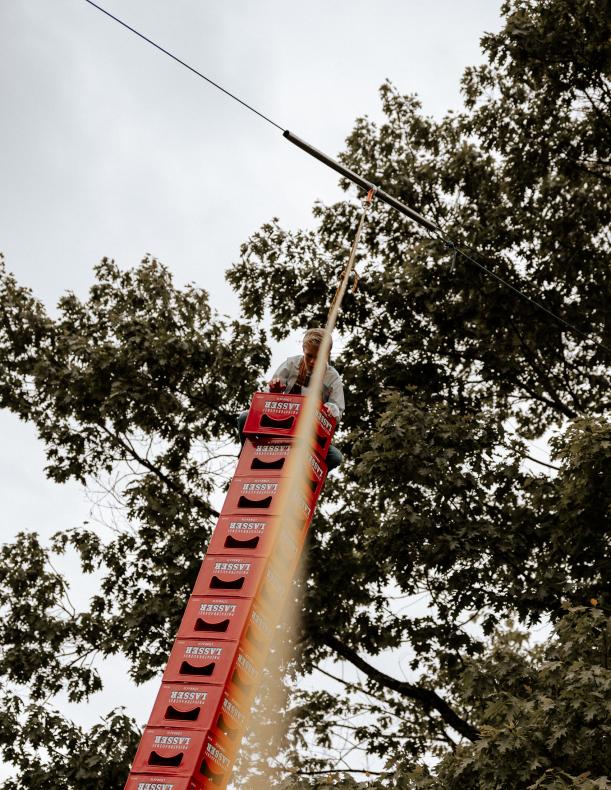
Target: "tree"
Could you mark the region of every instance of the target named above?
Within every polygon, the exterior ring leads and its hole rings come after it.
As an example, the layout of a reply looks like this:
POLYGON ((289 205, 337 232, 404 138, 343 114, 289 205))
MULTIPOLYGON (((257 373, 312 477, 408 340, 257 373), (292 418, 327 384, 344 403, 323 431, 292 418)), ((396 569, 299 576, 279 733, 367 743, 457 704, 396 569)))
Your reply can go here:
POLYGON ((162 669, 201 560, 199 550, 207 541, 217 513, 210 502, 225 464, 235 456, 222 446, 234 437, 236 411, 256 386, 256 375, 270 363, 264 336, 243 322, 222 319, 209 307, 207 293, 192 287, 177 291, 166 268, 147 258, 135 270, 122 273, 112 261, 103 260, 96 269, 96 282, 85 302, 70 294, 59 300, 57 320, 2 267, 0 271, 0 299, 3 307, 0 331, 0 403, 35 425, 48 457, 47 475, 60 483, 72 478, 107 493, 102 504, 116 516, 103 531, 98 523, 65 530, 44 547, 35 533, 21 533, 2 549, 0 576, 0 633, 4 712, 0 746, 19 772, 9 787, 118 787, 127 771, 139 736, 136 724, 118 711, 87 735, 44 704, 61 690, 72 701, 82 701, 102 686, 92 657, 123 653, 129 660, 135 682, 153 677, 162 669), (54 570, 50 555, 76 549, 85 573, 97 574, 100 592, 92 598, 89 611, 77 612, 70 602, 68 583, 54 570))
MULTIPOLYGON (((423 115, 418 101, 386 84, 381 89, 385 123, 358 118, 342 158, 345 163, 436 222, 444 233, 430 238, 392 211, 376 204, 362 244, 359 287, 345 302, 339 325, 344 347, 339 360, 351 403, 342 426, 343 474, 328 485, 308 549, 299 650, 287 675, 310 674, 329 657, 358 669, 358 677, 329 689, 293 692, 277 786, 462 787, 602 787, 611 752, 605 696, 609 688, 609 542, 611 430, 608 381, 611 339, 609 304, 609 7, 605 0, 513 0, 504 4, 505 27, 481 40, 487 62, 463 75, 465 110, 436 121, 423 115), (381 758, 379 778, 333 774, 335 764, 302 748, 313 740, 331 747, 349 731, 354 747, 381 758), (410 679, 376 669, 376 656, 410 646, 410 679), (536 624, 553 624, 543 646, 528 648, 520 634, 536 624), (534 460, 528 443, 551 435, 552 458, 534 460), (521 290, 526 300, 485 273, 473 259, 521 290), (420 609, 400 609, 395 598, 426 598, 420 609)), ((93 651, 126 654, 138 681, 159 671, 197 568, 191 549, 211 523, 215 467, 195 461, 194 446, 222 441, 269 361, 264 339, 250 327, 268 311, 276 339, 321 321, 354 229, 359 206, 348 199, 331 206, 315 205, 315 229, 288 232, 275 219, 253 234, 227 276, 240 297, 245 321, 230 324, 235 343, 222 342, 228 326, 212 313, 202 292, 174 290, 166 271, 150 260, 128 274, 103 261, 87 303, 66 296, 56 322, 5 272, 1 278, 4 313, 0 330, 0 404, 35 423, 48 449, 49 473, 59 481, 130 473, 118 489, 128 526, 106 541, 90 526, 62 532, 48 548, 27 534, 6 547, 0 590, 4 616, 0 637, 5 649, 0 667, 8 683, 27 683, 39 718, 45 696, 66 687, 74 700, 83 698, 100 685, 95 672, 77 660, 93 651), (86 572, 101 572, 103 594, 93 600, 90 612, 54 614, 67 589, 48 563, 49 551, 78 550, 86 572), (21 641, 35 609, 45 612, 44 631, 21 641)), ((20 739, 22 714, 10 689, 6 703, 17 711, 0 744, 22 772, 14 787, 34 787, 25 773, 27 751, 41 745, 20 739)), ((64 760, 50 757, 40 767, 60 788, 74 781, 64 760)))
MULTIPOLYGON (((464 74, 465 111, 437 122, 422 115, 418 101, 383 85, 384 124, 358 119, 342 161, 440 225, 444 235, 429 237, 391 210, 377 205, 362 250, 359 289, 345 304, 339 327, 345 346, 339 363, 358 408, 347 411, 343 449, 352 460, 332 492, 338 507, 315 529, 301 669, 307 672, 323 658, 337 655, 360 670, 365 682, 327 700, 305 693, 298 723, 328 737, 335 721, 370 708, 379 721, 354 731, 366 750, 408 765, 448 749, 448 739, 481 742, 483 720, 460 689, 467 662, 484 659, 489 635, 509 616, 526 626, 563 617, 565 600, 584 606, 594 599, 609 604, 609 263, 609 10, 607 2, 506 2, 504 30, 482 40, 488 63, 464 74), (415 685, 376 671, 370 657, 407 643, 414 653, 411 669, 422 674, 415 685), (389 611, 389 588, 406 596, 428 593, 432 605, 422 617, 389 611), (552 467, 527 464, 529 441, 554 433, 552 467), (485 273, 457 248, 521 290, 526 300, 485 273), (577 332, 535 307, 530 298, 571 324, 577 332), (477 615, 480 631, 465 627, 477 615)), ((328 285, 336 280, 359 206, 345 202, 315 207, 316 229, 292 233, 273 220, 250 238, 228 277, 240 292, 246 317, 259 318, 269 309, 276 338, 297 327, 322 322, 328 285)), ((584 752, 582 769, 602 772, 605 766, 584 752)), ((481 786, 517 786, 501 773, 481 786)), ((537 767, 521 784, 538 782, 537 767)), ((559 757, 555 769, 573 772, 559 757)))

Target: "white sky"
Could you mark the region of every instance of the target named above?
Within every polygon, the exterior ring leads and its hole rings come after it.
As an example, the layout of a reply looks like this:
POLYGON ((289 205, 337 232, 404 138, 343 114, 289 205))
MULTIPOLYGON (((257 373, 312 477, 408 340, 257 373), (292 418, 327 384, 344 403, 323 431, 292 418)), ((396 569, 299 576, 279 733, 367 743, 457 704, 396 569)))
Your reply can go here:
MULTIPOLYGON (((92 282, 92 267, 103 256, 113 257, 123 267, 135 266, 146 252, 155 255, 172 270, 177 286, 192 281, 210 291, 212 303, 222 312, 236 314, 238 302, 224 281, 224 272, 238 256, 240 243, 273 215, 290 228, 310 224, 312 202, 339 198, 336 175, 282 139, 282 134, 173 62, 81 0, 0 0, 0 178, 0 247, 9 270, 51 309, 66 289, 83 296, 92 282)), ((479 37, 500 27, 499 0, 342 0, 299 3, 274 0, 215 2, 196 0, 108 0, 104 7, 313 144, 335 157, 358 115, 380 116, 378 88, 387 77, 404 93, 419 93, 425 112, 436 116, 460 105, 459 80, 464 67, 480 62, 479 37)), ((10 540, 18 530, 38 530, 43 536, 83 522, 90 506, 77 485, 58 486, 44 479, 44 454, 32 430, 7 412, 0 412, 0 493, 2 497, 1 540, 10 540)), ((87 706, 69 707, 77 721, 87 724, 122 703, 142 722, 148 717, 157 683, 135 691, 123 677, 124 667, 117 659, 105 663, 104 674, 113 682, 87 706)), ((76 574, 69 558, 64 565, 74 579, 76 574)), ((80 597, 91 588, 79 581, 80 597)))

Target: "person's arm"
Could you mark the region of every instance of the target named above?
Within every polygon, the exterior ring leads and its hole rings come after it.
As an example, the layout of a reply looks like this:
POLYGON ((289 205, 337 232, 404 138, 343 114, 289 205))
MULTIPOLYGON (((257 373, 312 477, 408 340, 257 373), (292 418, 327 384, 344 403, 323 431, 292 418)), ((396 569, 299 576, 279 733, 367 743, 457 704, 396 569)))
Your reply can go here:
POLYGON ((287 383, 290 372, 290 360, 287 359, 279 366, 272 376, 270 380, 263 390, 268 392, 272 391, 271 386, 276 382, 280 383, 281 387, 279 390, 275 389, 274 391, 284 391, 287 383))
POLYGON ((329 387, 329 393, 326 406, 337 422, 339 422, 345 410, 345 401, 342 381, 340 376, 337 371, 333 371, 333 376, 328 385, 329 387))

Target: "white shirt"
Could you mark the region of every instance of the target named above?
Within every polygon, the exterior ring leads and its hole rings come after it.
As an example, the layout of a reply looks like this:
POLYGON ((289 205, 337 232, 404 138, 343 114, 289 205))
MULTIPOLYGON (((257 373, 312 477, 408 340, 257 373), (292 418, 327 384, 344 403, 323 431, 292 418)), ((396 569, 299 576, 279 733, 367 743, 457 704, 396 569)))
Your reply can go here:
MULTIPOLYGON (((336 369, 327 364, 326 370, 323 379, 323 395, 322 400, 328 407, 338 423, 345 409, 345 404, 343 388, 341 377, 336 369)), ((302 356, 298 355, 285 360, 273 374, 272 379, 280 379, 284 386, 284 391, 289 392, 295 384, 297 379, 302 356)), ((301 387, 303 395, 308 391, 308 387, 301 387)))

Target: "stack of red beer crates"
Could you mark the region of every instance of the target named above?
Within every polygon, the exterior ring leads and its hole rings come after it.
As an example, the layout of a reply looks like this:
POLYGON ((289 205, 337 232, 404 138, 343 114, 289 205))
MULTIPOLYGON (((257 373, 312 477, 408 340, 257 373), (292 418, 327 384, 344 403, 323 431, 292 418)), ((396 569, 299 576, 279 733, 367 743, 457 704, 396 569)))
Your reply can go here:
POLYGON ((316 439, 308 458, 309 493, 296 492, 300 514, 299 525, 283 523, 279 513, 288 460, 304 398, 296 395, 255 393, 244 429, 245 444, 164 672, 162 684, 127 780, 126 790, 197 790, 226 788, 281 607, 292 580, 327 470, 325 460, 336 423, 325 411, 318 410, 316 439))

